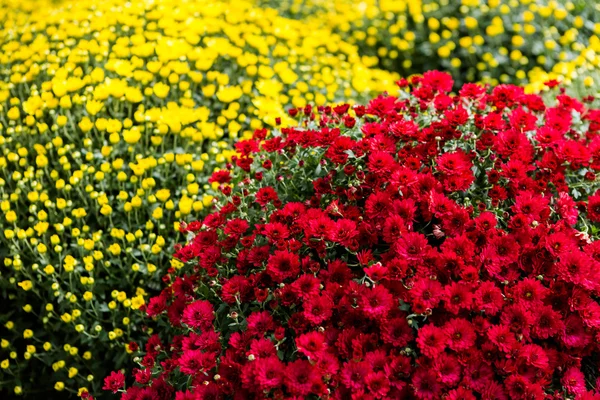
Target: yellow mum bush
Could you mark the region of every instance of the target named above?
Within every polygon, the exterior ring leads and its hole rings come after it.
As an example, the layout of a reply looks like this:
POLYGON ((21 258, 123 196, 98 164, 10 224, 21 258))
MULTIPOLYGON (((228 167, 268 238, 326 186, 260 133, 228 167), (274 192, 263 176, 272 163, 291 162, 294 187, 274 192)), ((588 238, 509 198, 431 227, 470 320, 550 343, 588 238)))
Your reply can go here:
POLYGON ((0 1, 0 78, 0 301, 10 309, 0 314, 0 389, 17 395, 58 390, 62 399, 84 390, 97 391, 106 372, 128 360, 143 334, 138 325, 149 291, 159 288, 161 276, 170 265, 166 253, 178 239, 178 222, 212 204, 207 176, 232 158, 231 139, 250 134, 254 129, 286 121, 285 107, 328 103, 341 99, 358 99, 394 88, 395 74, 373 68, 374 57, 360 57, 357 48, 319 24, 305 24, 244 1, 210 0, 142 0, 64 1, 0 1))
POLYGON ((553 79, 564 81, 583 80, 590 71, 597 71, 600 65, 600 5, 586 0, 559 1, 515 0, 256 0, 260 5, 275 7, 288 16, 321 24, 339 34, 346 40, 359 46, 363 54, 377 57, 382 67, 407 75, 433 69, 451 72, 458 84, 468 81, 501 82, 528 84, 527 89, 532 92, 543 90, 544 82, 553 79))

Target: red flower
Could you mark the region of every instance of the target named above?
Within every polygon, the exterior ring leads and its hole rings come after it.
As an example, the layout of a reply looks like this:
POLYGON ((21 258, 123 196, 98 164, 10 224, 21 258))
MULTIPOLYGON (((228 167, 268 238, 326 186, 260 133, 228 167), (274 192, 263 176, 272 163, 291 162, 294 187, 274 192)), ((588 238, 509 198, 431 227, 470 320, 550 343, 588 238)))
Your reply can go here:
POLYGON ((365 362, 356 362, 350 361, 343 365, 340 378, 341 381, 347 388, 355 390, 355 391, 362 390, 366 382, 366 376, 370 373, 370 369, 369 365, 365 362))
POLYGON ((275 253, 269 257, 266 271, 271 277, 273 279, 278 282, 282 282, 287 279, 297 275, 300 270, 300 262, 297 255, 286 251, 275 251, 275 253))
POLYGON ((214 171, 208 182, 211 183, 215 182, 220 184, 227 183, 231 182, 231 176, 229 171, 227 170, 214 171))
POLYGON ((413 300, 417 305, 421 305, 426 308, 431 309, 435 307, 439 302, 443 294, 443 290, 442 286, 438 281, 430 279, 419 279, 414 284, 409 293, 410 293, 413 300))
POLYGON ((325 350, 327 346, 325 342, 323 334, 316 332, 310 332, 296 338, 296 344, 298 351, 306 356, 311 358, 315 358, 319 356, 319 354, 325 350))
POLYGON ((103 390, 111 391, 112 393, 116 393, 120 389, 124 387, 125 383, 125 378, 124 374, 120 371, 114 372, 113 370, 109 376, 104 379, 104 383, 103 390))
POLYGON ((503 312, 501 315, 501 320, 502 324, 508 325, 512 332, 525 336, 528 336, 530 327, 533 322, 533 317, 531 313, 521 304, 518 303, 513 305, 505 307, 503 312))
POLYGON ((548 291, 542 284, 539 280, 531 278, 526 278, 519 282, 518 282, 513 291, 516 301, 520 301, 525 304, 529 304, 530 307, 536 307, 542 305, 543 301, 544 301, 548 291))
POLYGON ((451 355, 445 353, 441 353, 434 361, 434 367, 437 375, 440 382, 450 387, 455 387, 460 381, 462 374, 462 369, 460 364, 457 358, 451 355))
POLYGON ((442 388, 438 381, 437 377, 434 371, 430 369, 419 369, 414 373, 412 380, 412 386, 416 397, 423 400, 429 400, 438 399, 442 388))
POLYGON ((256 363, 256 377, 262 390, 270 390, 274 388, 280 387, 285 377, 284 372, 284 365, 275 355, 256 363))
POLYGON ((321 281, 313 275, 308 274, 304 274, 299 277, 292 285, 292 289, 295 295, 302 299, 309 299, 319 294, 321 281))
POLYGON ((591 261, 586 254, 579 251, 575 252, 572 252, 560 255, 560 260, 556 267, 557 273, 559 278, 566 282, 581 284, 586 280, 590 273, 591 261))
POLYGON ((254 312, 250 314, 247 318, 247 330, 251 335, 256 336, 262 336, 271 331, 275 331, 275 323, 272 315, 265 311, 260 312, 254 312))
POLYGON ((585 378, 582 372, 578 368, 572 367, 565 372, 561 382, 570 394, 577 395, 583 395, 586 391, 585 378))
POLYGON ((569 347, 574 348, 582 348, 586 346, 591 342, 592 338, 590 334, 586 330, 580 318, 574 315, 570 315, 566 320, 564 330, 561 334, 561 338, 564 344, 569 347))
POLYGON ((398 215, 393 215, 388 218, 386 218, 383 229, 383 238, 385 242, 391 244, 397 242, 403 235, 408 233, 408 225, 402 217, 398 215))
POLYGON ((266 224, 263 228, 263 234, 268 238, 270 242, 278 242, 284 240, 288 238, 290 234, 287 226, 283 224, 278 222, 266 224))
POLYGON ((285 381, 289 391, 294 395, 306 397, 310 392, 315 382, 320 379, 315 368, 306 360, 297 360, 288 364, 285 370, 285 381))
POLYGON ((445 287, 445 306, 448 311, 456 315, 463 309, 470 309, 473 297, 472 293, 469 291, 471 290, 469 285, 461 283, 452 282, 450 285, 445 287))
POLYGON ((389 195, 384 192, 376 192, 367 199, 365 206, 366 213, 369 218, 377 219, 378 218, 384 218, 388 216, 390 212, 391 199, 390 199, 389 195))
POLYGON ((428 71, 423 74, 423 78, 421 82, 422 85, 430 88, 436 91, 445 92, 451 92, 454 82, 451 75, 449 73, 437 71, 428 71))
POLYGON ((475 344, 476 334, 471 324, 464 319, 453 319, 443 326, 448 338, 448 345, 452 350, 459 351, 465 350, 471 347, 475 344))
POLYGON ((487 335, 490 342, 497 346, 499 350, 503 352, 508 353, 512 352, 516 347, 518 343, 514 335, 511 331, 509 327, 505 325, 492 325, 488 330, 487 335))
POLYGON ((518 355, 517 362, 524 362, 526 365, 537 368, 543 371, 547 370, 549 366, 549 360, 547 355, 543 348, 537 345, 533 344, 528 344, 523 346, 519 350, 518 355))
POLYGON ((242 236, 246 232, 249 227, 248 222, 240 218, 236 218, 227 222, 227 223, 224 229, 224 233, 231 236, 238 237, 242 236))
POLYGON ((167 307, 167 300, 166 296, 160 295, 161 296, 156 296, 150 299, 148 305, 146 309, 148 316, 153 317, 165 311, 167 307))
POLYGON ((214 318, 214 312, 212 304, 210 302, 203 300, 198 300, 187 305, 183 311, 182 322, 192 328, 199 328, 203 330, 207 330, 211 329, 214 318))
POLYGON ((418 330, 417 343, 420 351, 428 357, 433 358, 442 353, 447 345, 449 339, 446 331, 441 328, 436 327, 432 325, 425 325, 418 330))
POLYGON ((382 337, 385 342, 393 346, 398 347, 404 347, 413 339, 414 335, 412 330, 408 324, 406 318, 394 318, 387 321, 381 323, 382 327, 382 337))
POLYGON ((304 304, 304 311, 303 315, 306 320, 316 325, 321 323, 331 317, 332 313, 333 303, 329 297, 324 295, 325 296, 314 296, 306 300, 304 304))
POLYGON ((392 170, 396 164, 394 159, 389 153, 381 151, 377 151, 370 154, 367 165, 371 173, 378 174, 387 175, 392 172, 392 170))
POLYGON ((398 240, 395 245, 395 249, 399 256, 409 261, 418 261, 423 259, 428 254, 431 249, 426 238, 422 234, 414 232, 409 232, 398 240))
POLYGON ((525 399, 528 391, 531 384, 522 376, 518 375, 511 375, 506 379, 505 384, 506 389, 511 399, 525 399))
POLYGON ((337 242, 343 246, 348 247, 352 247, 359 233, 357 229, 357 225, 354 221, 347 219, 339 219, 335 224, 335 228, 332 234, 332 239, 337 242))
POLYGON ((215 353, 205 353, 201 351, 197 350, 191 350, 183 353, 178 361, 181 372, 188 375, 194 375, 200 372, 205 372, 210 369, 214 368, 216 364, 216 357, 215 353))
POLYGON ((388 379, 384 372, 380 371, 381 372, 371 372, 366 376, 365 381, 368 391, 376 398, 386 398, 386 396, 389 391, 390 387, 388 379))
POLYGON ((364 313, 371 318, 378 318, 387 314, 394 304, 394 299, 387 289, 386 290, 383 286, 377 285, 370 290, 364 291, 359 300, 359 303, 364 313))
POLYGON ((278 196, 275 190, 271 187, 266 187, 259 189, 257 193, 256 194, 256 200, 260 205, 264 207, 265 206, 269 203, 274 201, 278 199, 278 196))
POLYGON ((535 315, 536 321, 533 327, 533 334, 540 339, 546 339, 555 336, 564 330, 564 324, 559 313, 555 311, 549 306, 535 307, 535 315))

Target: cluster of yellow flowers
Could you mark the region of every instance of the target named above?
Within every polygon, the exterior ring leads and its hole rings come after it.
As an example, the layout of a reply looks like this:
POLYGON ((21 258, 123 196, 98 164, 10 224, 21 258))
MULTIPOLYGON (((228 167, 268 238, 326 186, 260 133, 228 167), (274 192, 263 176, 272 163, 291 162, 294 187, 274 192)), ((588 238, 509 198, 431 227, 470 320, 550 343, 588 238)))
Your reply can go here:
POLYGON ((292 17, 313 22, 317 22, 339 34, 346 40, 359 46, 362 53, 378 57, 382 66, 406 75, 432 69, 444 70, 452 73, 458 82, 478 80, 495 84, 500 82, 523 83, 529 92, 538 92, 544 88, 544 82, 554 79, 568 83, 578 79, 588 87, 595 83, 589 72, 596 76, 600 65, 600 5, 584 0, 559 1, 515 0, 257 0, 262 6, 271 6, 292 17))
POLYGON ((142 338, 142 310, 149 292, 159 290, 162 273, 170 266, 169 257, 173 243, 178 242, 178 222, 210 206, 212 198, 207 176, 233 156, 230 140, 250 134, 254 129, 286 120, 285 107, 328 103, 343 99, 359 100, 375 93, 394 90, 398 75, 373 68, 377 58, 359 56, 357 48, 326 28, 279 16, 275 10, 261 8, 250 2, 227 0, 86 1, 0 0, 0 66, 0 285, 12 312, 0 315, 0 388, 19 394, 48 388, 73 393, 98 390, 104 374, 128 359, 129 342, 142 338))

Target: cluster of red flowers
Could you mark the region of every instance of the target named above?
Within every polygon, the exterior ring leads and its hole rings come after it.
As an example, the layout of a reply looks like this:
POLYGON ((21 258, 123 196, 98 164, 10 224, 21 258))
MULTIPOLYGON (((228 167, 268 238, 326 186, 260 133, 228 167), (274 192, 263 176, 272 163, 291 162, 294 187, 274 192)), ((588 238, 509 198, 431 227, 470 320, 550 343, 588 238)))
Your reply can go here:
MULTIPOLYGON (((450 94, 453 82, 448 74, 435 71, 399 83, 400 96, 380 96, 365 106, 308 107, 289 111, 300 120, 299 126, 274 132, 256 131, 253 138, 236 144, 239 155, 228 168, 211 176, 222 192, 211 215, 181 228, 190 241, 174 255, 186 265, 164 276, 169 286, 147 304, 147 314, 169 324, 148 342, 134 377, 136 383, 122 393, 122 400, 199 399, 403 399, 600 399, 596 381, 600 351, 600 242, 596 241, 600 216, 597 174, 600 166, 600 112, 564 94, 556 95, 556 104, 546 105, 538 95, 525 94, 521 87, 506 85, 490 88, 468 83, 455 95, 450 94)), ((121 373, 106 378, 106 389, 116 391, 124 386, 121 373)))

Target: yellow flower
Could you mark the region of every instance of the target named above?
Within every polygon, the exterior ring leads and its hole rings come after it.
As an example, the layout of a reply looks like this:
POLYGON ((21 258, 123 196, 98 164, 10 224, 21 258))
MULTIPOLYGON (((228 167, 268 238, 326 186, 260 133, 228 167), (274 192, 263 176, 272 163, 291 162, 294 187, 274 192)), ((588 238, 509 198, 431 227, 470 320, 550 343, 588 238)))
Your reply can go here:
POLYGON ((111 208, 108 204, 104 204, 101 208, 100 212, 101 214, 107 216, 105 215, 110 215, 112 212, 112 206, 111 208))
POLYGON ((11 223, 16 221, 17 217, 16 213, 13 211, 8 211, 5 216, 7 221, 11 223))
POLYGON ((26 280, 19 283, 18 284, 22 289, 26 291, 31 290, 32 286, 33 286, 31 281, 30 280, 26 280))
POLYGON ((141 306, 145 304, 145 301, 143 297, 141 296, 136 296, 131 299, 131 308, 135 310, 139 309, 141 306))
POLYGON ((69 378, 71 378, 75 377, 78 373, 78 369, 73 367, 71 367, 70 369, 69 367, 68 374, 69 378))
POLYGON ((78 125, 80 129, 81 129, 83 133, 86 133, 92 130, 94 126, 93 122, 87 117, 84 117, 79 123, 78 125))
POLYGON ((123 136, 124 141, 129 144, 134 144, 138 142, 141 138, 141 133, 138 128, 132 128, 132 129, 124 131, 123 136))
POLYGON ((56 382, 56 384, 54 386, 55 390, 60 391, 64 390, 65 386, 65 384, 63 382, 59 381, 60 382, 56 382))
POLYGON ((115 256, 120 254, 121 252, 121 248, 119 244, 117 243, 115 243, 110 246, 109 246, 108 250, 111 254, 115 256))
POLYGON ((10 108, 7 114, 7 117, 11 120, 16 120, 20 118, 20 111, 17 107, 13 107, 11 108, 10 108))
POLYGON ((170 195, 170 190, 168 189, 162 189, 158 191, 157 190, 156 197, 157 199, 164 203, 165 202, 169 199, 170 195))
POLYGON ((166 98, 169 93, 170 89, 168 85, 161 83, 163 82, 159 82, 153 86, 153 94, 162 99, 166 98))
POLYGON ((217 97, 221 102, 228 103, 239 99, 243 95, 242 89, 238 86, 231 86, 229 87, 224 87, 220 89, 217 93, 217 97))
POLYGON ((158 207, 153 211, 152 216, 155 219, 161 219, 163 216, 163 211, 161 207, 158 207))

